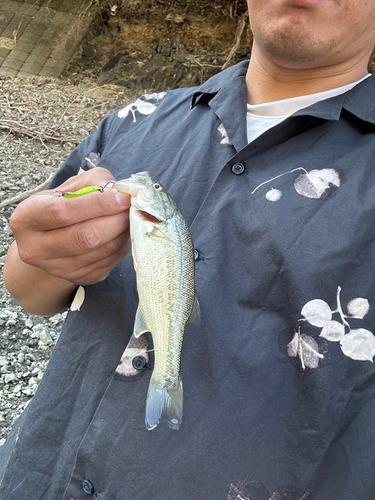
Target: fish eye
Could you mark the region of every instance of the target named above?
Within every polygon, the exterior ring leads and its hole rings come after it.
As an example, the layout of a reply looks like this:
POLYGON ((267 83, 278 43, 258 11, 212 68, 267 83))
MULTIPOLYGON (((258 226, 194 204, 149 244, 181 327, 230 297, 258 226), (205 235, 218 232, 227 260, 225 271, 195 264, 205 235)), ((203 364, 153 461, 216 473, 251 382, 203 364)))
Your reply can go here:
POLYGON ((161 185, 156 183, 156 185, 155 183, 153 187, 155 187, 153 188, 159 191, 163 190, 163 187, 161 185))

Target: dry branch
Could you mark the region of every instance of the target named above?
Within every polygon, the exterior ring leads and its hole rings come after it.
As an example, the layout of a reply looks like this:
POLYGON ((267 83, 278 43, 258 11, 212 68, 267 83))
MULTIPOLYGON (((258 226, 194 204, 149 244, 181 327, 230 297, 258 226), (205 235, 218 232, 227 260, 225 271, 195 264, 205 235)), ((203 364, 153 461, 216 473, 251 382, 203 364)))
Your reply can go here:
POLYGON ((236 31, 235 39, 227 58, 223 66, 222 65, 222 70, 226 69, 230 64, 231 60, 235 53, 238 49, 240 45, 243 32, 245 28, 246 24, 248 20, 248 11, 246 11, 239 19, 236 31))
POLYGON ((52 173, 43 183, 32 189, 19 194, 11 198, 0 203, 0 209, 10 205, 12 205, 42 190, 46 187, 47 187, 50 182, 54 176, 55 174, 56 173, 52 173))
POLYGON ((19 133, 35 139, 48 140, 52 141, 65 143, 66 142, 70 142, 78 144, 82 140, 77 137, 71 136, 60 137, 58 134, 54 133, 54 130, 51 128, 47 130, 47 133, 39 131, 35 129, 27 127, 15 121, 11 120, 0 120, 0 130, 5 130, 11 133, 19 133))

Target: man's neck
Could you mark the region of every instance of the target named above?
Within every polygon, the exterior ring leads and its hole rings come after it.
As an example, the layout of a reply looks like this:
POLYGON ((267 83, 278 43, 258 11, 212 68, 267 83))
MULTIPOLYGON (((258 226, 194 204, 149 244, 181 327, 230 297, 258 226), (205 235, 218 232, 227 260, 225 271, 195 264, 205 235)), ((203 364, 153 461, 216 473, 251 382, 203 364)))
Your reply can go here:
POLYGON ((250 104, 260 104, 268 102, 272 102, 299 96, 312 94, 325 91, 344 86, 357 81, 364 77, 368 73, 367 68, 367 61, 361 61, 355 66, 338 66, 308 69, 308 68, 301 69, 287 68, 276 64, 264 58, 255 49, 253 51, 246 77, 247 93, 247 102, 250 104))

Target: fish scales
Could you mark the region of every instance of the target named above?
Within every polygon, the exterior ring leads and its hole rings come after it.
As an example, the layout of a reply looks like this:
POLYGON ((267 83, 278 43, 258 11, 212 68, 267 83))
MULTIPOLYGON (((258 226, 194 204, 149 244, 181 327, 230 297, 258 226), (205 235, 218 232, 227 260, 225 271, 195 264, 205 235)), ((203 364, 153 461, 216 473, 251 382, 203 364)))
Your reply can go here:
POLYGON ((153 336, 155 355, 155 361, 154 376, 165 384, 179 373, 181 347, 184 327, 190 315, 191 305, 194 295, 194 268, 193 251, 188 229, 184 227, 184 231, 179 230, 179 225, 186 222, 182 219, 175 218, 163 231, 169 240, 157 237, 153 239, 146 235, 137 223, 132 213, 130 221, 132 228, 132 244, 135 249, 137 264, 137 286, 142 312, 153 336), (163 305, 160 307, 154 307, 156 302, 163 305), (187 300, 178 300, 183 295, 187 300))
POLYGON ((183 398, 182 383, 180 375, 180 359, 184 330, 187 322, 199 323, 200 318, 199 305, 195 292, 194 277, 194 250, 188 226, 180 210, 161 184, 152 179, 147 172, 142 172, 114 184, 113 188, 132 195, 132 204, 130 210, 130 229, 133 260, 136 274, 139 303, 134 328, 134 336, 138 336, 148 330, 152 333, 154 348, 154 369, 150 382, 146 404, 146 428, 151 429, 157 426, 160 421, 165 420, 172 429, 178 429, 182 420, 183 398))

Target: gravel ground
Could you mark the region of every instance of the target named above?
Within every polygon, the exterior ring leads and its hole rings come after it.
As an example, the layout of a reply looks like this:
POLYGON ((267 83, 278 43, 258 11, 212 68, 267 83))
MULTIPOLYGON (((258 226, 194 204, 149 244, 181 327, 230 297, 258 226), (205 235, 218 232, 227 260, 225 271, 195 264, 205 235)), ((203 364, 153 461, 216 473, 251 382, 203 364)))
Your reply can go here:
MULTIPOLYGON (((72 85, 70 80, 35 77, 24 77, 8 78, 0 78, 0 205, 11 198, 36 188, 54 174, 71 150, 84 138, 95 131, 101 119, 109 113, 124 106, 135 97, 130 91, 110 85, 100 87, 92 80, 88 78, 79 85, 72 85)), ((0 448, 13 424, 35 393, 63 324, 66 312, 50 317, 42 317, 29 314, 19 307, 5 289, 1 271, 0 276, 0 448)), ((16 206, 13 202, 0 209, 0 270, 2 271, 7 250, 13 238, 8 222, 16 206)))

